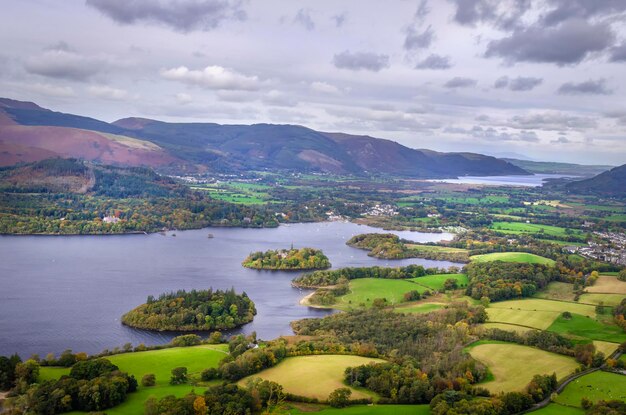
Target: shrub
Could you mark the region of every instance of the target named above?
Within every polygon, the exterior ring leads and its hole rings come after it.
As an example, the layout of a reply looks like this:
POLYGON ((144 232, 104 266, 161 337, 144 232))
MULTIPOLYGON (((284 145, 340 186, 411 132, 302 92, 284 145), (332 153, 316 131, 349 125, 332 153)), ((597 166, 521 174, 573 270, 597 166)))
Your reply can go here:
POLYGON ((328 400, 329 405, 334 408, 342 408, 348 406, 350 402, 349 399, 352 393, 351 389, 345 388, 339 388, 330 393, 328 400))
POLYGON ((142 378, 141 382, 142 386, 146 387, 155 386, 156 382, 156 377, 154 374, 150 373, 151 374, 145 374, 142 378))
POLYGON ((185 367, 177 367, 173 369, 172 368, 171 375, 170 384, 175 385, 177 385, 182 384, 187 382, 187 368, 185 367))

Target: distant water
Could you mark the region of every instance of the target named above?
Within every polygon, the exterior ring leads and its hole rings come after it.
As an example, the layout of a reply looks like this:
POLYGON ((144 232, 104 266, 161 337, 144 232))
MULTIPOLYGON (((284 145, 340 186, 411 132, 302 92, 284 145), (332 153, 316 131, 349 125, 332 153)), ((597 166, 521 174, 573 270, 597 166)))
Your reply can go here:
MULTIPOLYGON (((17 352, 24 358, 36 352, 42 356, 50 352, 59 353, 66 349, 94 353, 130 342, 134 345, 167 343, 176 333, 157 333, 133 329, 121 325, 119 318, 122 314, 145 301, 147 296, 179 289, 234 288, 239 292, 246 291, 256 305, 258 313, 254 321, 233 332, 257 332, 260 338, 269 339, 292 333, 289 323, 293 320, 309 317, 321 317, 332 312, 300 306, 298 301, 309 292, 291 287, 291 280, 300 273, 259 271, 243 268, 240 263, 251 251, 306 246, 323 249, 335 268, 350 266, 400 266, 414 263, 430 267, 447 267, 455 264, 449 262, 412 259, 389 261, 368 257, 366 251, 349 247, 344 242, 359 233, 388 231, 344 222, 320 223, 283 225, 274 229, 209 228, 198 230, 170 232, 165 236, 160 234, 105 236, 0 236, 0 356, 17 352), (215 237, 207 238, 209 232, 215 237)), ((403 238, 420 242, 433 242, 453 237, 447 233, 394 232, 403 238)))
POLYGON ((538 187, 543 185, 548 179, 569 178, 578 177, 578 176, 555 174, 533 174, 535 175, 517 176, 519 175, 499 176, 464 176, 457 179, 434 179, 428 181, 449 183, 468 184, 475 184, 499 186, 515 186, 538 187))

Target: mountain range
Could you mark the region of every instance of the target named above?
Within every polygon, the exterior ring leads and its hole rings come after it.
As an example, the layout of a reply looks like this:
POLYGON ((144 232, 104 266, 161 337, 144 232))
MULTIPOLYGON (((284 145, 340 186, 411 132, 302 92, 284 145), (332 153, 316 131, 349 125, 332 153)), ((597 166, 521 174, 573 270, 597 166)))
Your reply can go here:
POLYGON ((223 125, 212 123, 171 123, 142 118, 126 118, 110 123, 92 118, 52 111, 41 107, 34 103, 0 98, 0 165, 11 165, 21 162, 31 162, 53 157, 76 158, 107 164, 125 166, 149 166, 159 171, 196 173, 208 171, 226 173, 236 173, 260 170, 328 173, 362 175, 377 174, 417 178, 438 178, 468 175, 520 175, 529 174, 526 170, 502 159, 475 153, 446 153, 407 147, 390 140, 339 133, 327 133, 296 125, 255 124, 251 125, 223 125))

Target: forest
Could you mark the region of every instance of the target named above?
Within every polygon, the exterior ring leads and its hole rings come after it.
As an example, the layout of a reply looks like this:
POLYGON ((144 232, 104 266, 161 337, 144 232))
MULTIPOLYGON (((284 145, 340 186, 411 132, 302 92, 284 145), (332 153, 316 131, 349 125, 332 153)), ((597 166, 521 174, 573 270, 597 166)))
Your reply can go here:
POLYGON ((208 289, 209 290, 192 290, 188 292, 182 290, 161 295, 157 298, 149 296, 146 303, 139 306, 122 316, 121 320, 123 324, 133 327, 149 330, 166 331, 202 331, 230 329, 252 321, 256 312, 254 304, 245 293, 236 294, 233 288, 225 291, 208 289))
POLYGON ((327 256, 321 250, 310 248, 306 248, 296 249, 292 248, 290 249, 270 250, 263 252, 252 252, 241 264, 247 268, 267 270, 309 270, 330 268, 331 264, 327 256))

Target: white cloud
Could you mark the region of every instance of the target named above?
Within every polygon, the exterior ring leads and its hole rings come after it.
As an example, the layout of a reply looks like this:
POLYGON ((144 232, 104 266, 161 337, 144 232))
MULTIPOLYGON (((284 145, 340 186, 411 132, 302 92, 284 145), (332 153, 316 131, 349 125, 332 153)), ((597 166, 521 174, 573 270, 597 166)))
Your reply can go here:
POLYGON ((74 97, 76 96, 75 92, 72 87, 66 86, 55 85, 44 83, 35 83, 26 85, 25 88, 31 91, 44 95, 56 97, 74 97))
POLYGON ((340 94, 341 91, 335 86, 326 82, 318 81, 316 81, 312 83, 311 82, 310 89, 316 92, 327 94, 334 95, 340 94))
POLYGON ((166 79, 203 87, 211 89, 236 90, 246 90, 250 91, 259 89, 260 82, 257 76, 247 76, 217 65, 205 67, 203 70, 192 70, 183 65, 175 68, 161 70, 161 76, 166 79))
POLYGON ((96 97, 105 99, 114 100, 125 100, 129 98, 129 93, 125 90, 115 88, 104 85, 95 85, 87 88, 87 91, 92 95, 96 97))

